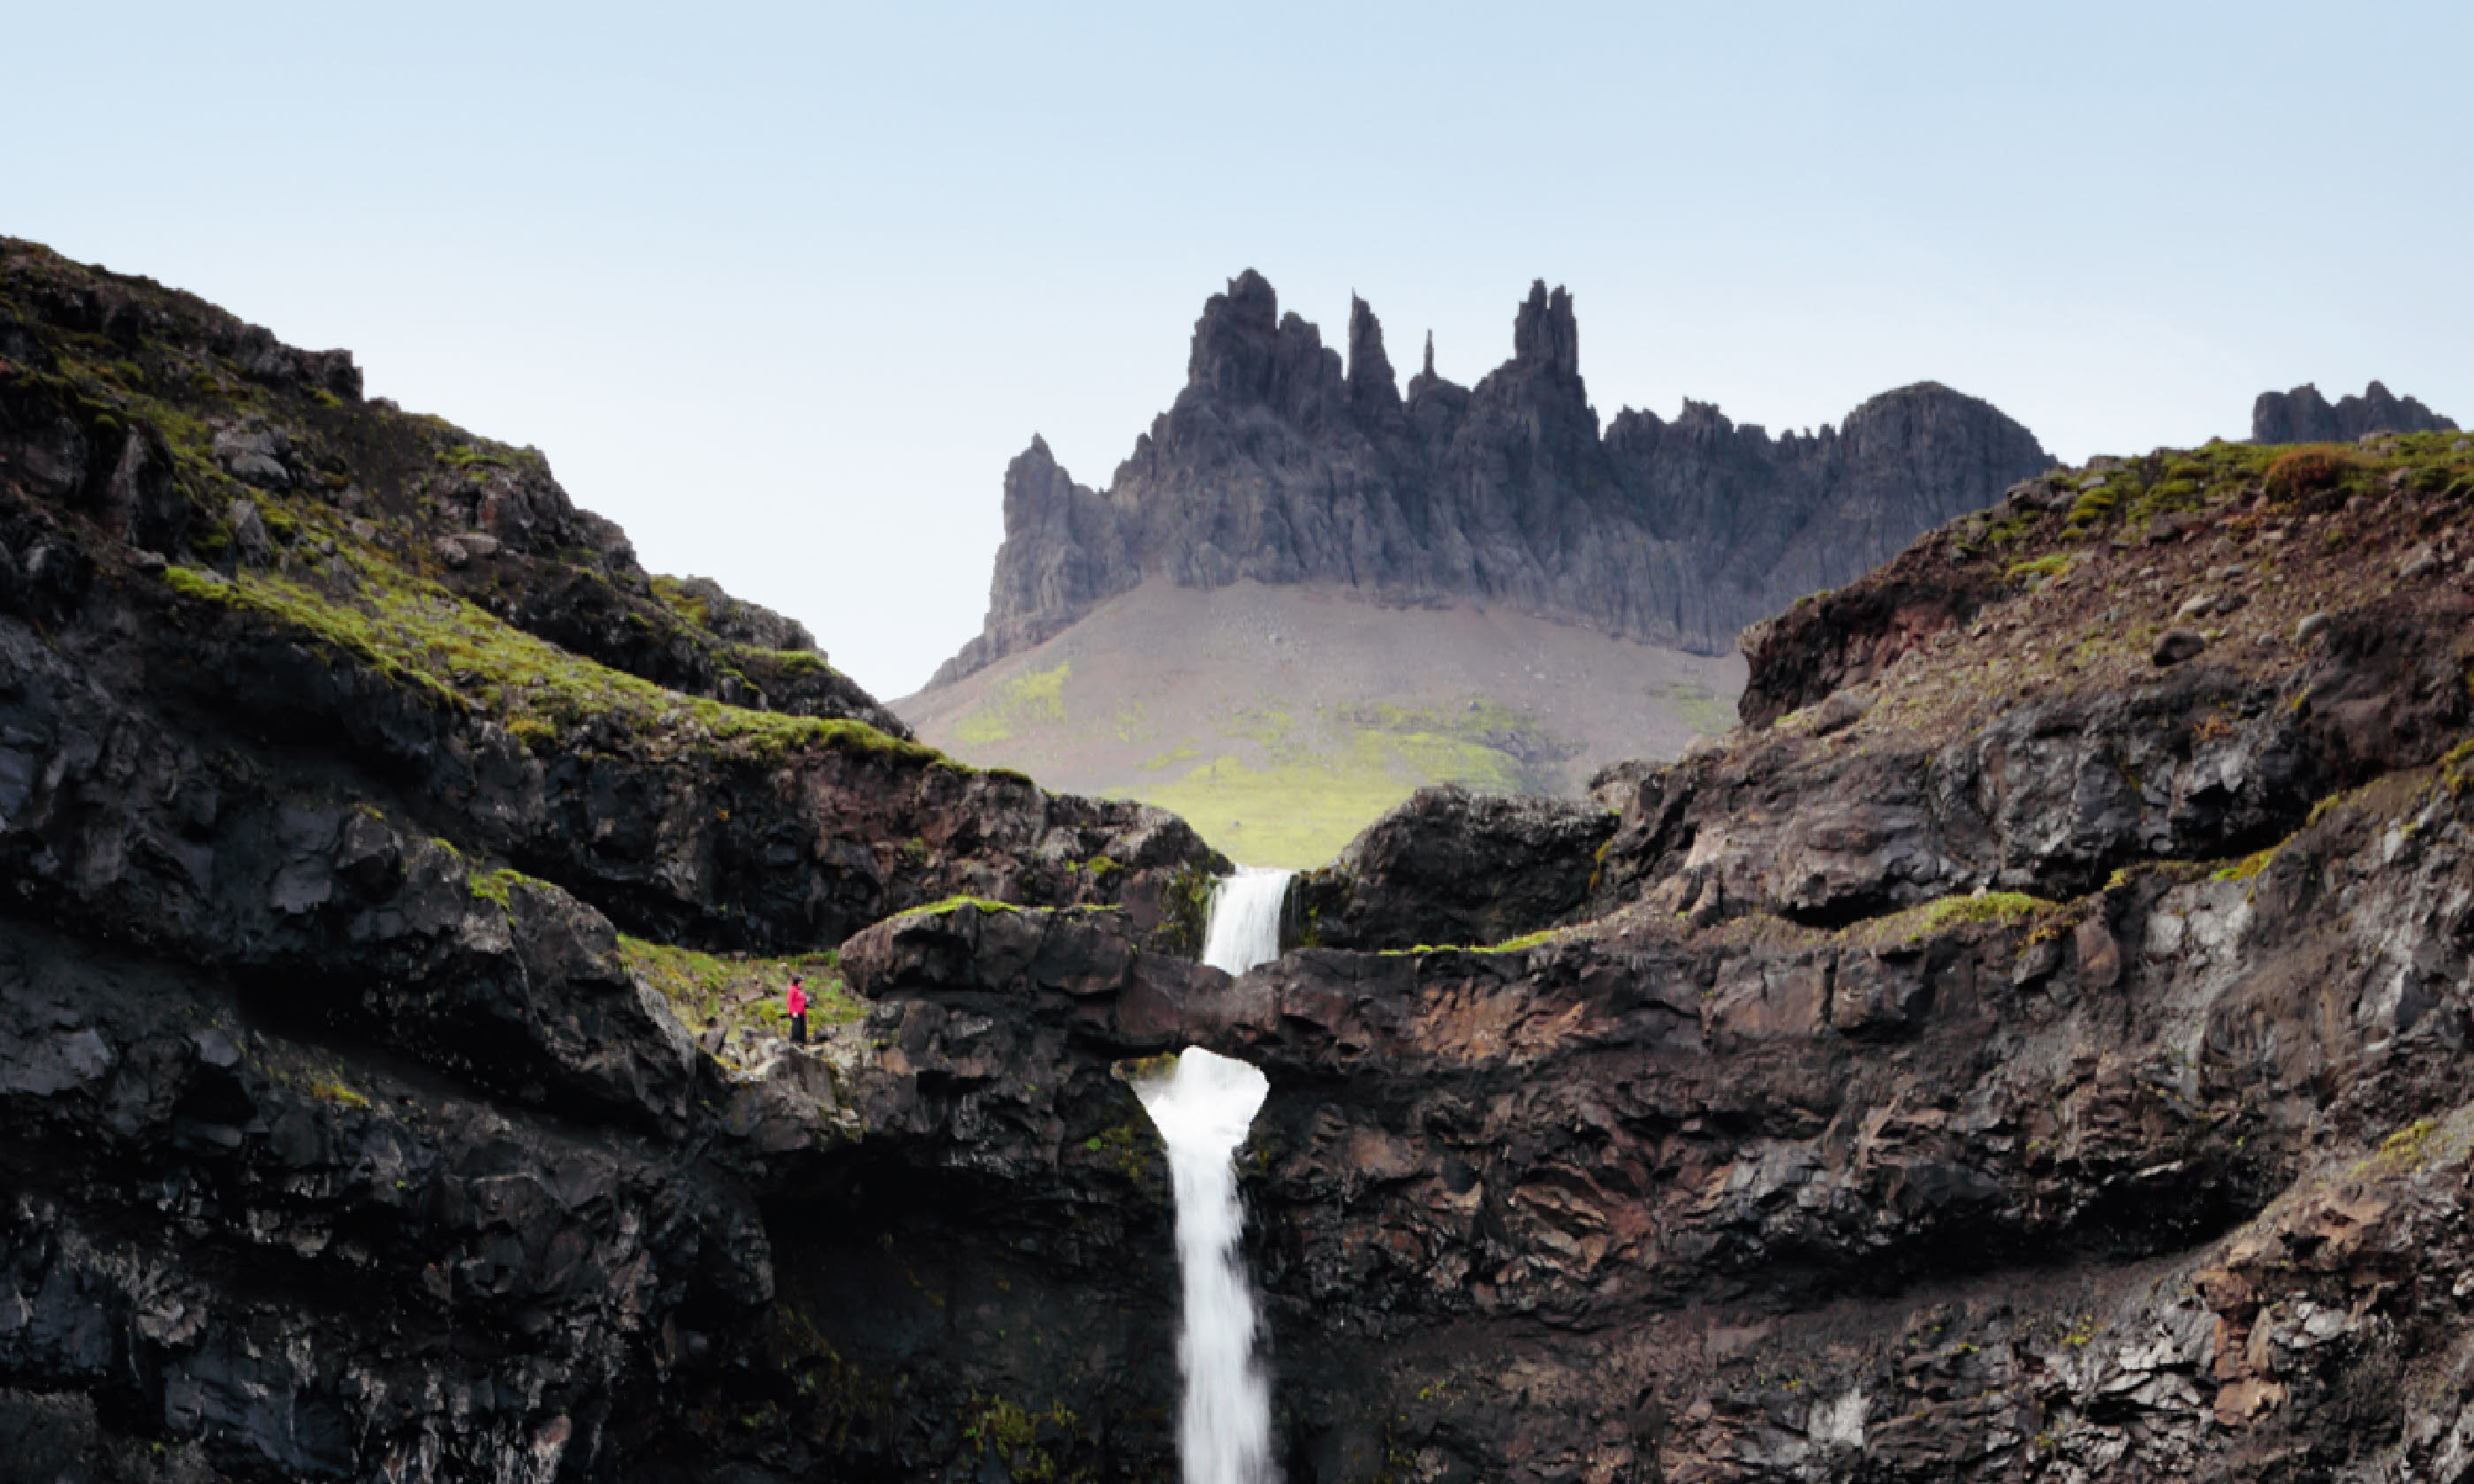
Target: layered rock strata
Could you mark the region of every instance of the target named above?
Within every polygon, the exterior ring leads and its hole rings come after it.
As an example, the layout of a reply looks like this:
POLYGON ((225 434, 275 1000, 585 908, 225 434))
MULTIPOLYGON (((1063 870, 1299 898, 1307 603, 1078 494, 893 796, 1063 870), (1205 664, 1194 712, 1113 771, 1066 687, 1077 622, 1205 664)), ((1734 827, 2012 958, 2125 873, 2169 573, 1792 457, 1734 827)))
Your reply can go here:
POLYGON ((1005 476, 1005 528, 984 631, 937 673, 941 685, 1061 632, 1102 601, 1154 576, 1203 587, 1239 582, 1340 584, 1385 603, 1483 602, 1695 653, 1723 653, 1739 628, 1807 592, 1838 585, 1889 558, 1922 529, 1990 503, 2004 487, 2050 463, 2028 431, 1985 403, 1927 382, 1871 398, 1835 428, 1777 438, 1688 400, 1676 421, 1626 409, 1602 430, 1580 373, 1577 327, 1570 296, 1537 283, 1516 316, 1514 358, 1468 389, 1442 379, 1431 362, 1400 387, 1370 308, 1353 302, 1346 361, 1297 314, 1280 315, 1273 286, 1250 270, 1207 302, 1194 334, 1186 386, 1101 491, 1076 484, 1037 438, 1005 476))

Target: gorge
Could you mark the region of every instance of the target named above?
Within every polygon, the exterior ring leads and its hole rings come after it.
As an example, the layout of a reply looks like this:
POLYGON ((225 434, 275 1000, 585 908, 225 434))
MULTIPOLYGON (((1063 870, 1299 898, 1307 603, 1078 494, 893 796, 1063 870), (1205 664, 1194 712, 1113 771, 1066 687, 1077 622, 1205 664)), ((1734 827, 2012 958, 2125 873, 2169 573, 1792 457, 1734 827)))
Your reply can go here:
MULTIPOLYGON (((2310 448, 2224 443, 2045 469, 1924 529, 1881 565, 1749 624, 1739 715, 1679 758, 1602 769, 1587 800, 1421 791, 1275 897, 1271 958, 1232 974, 1200 962, 1223 854, 1164 810, 1061 794, 924 746, 783 617, 646 568, 621 531, 574 506, 544 457, 367 397, 350 355, 300 350, 192 297, 0 239, 0 1458, 44 1484, 365 1479, 545 1484, 1170 1479, 1180 1471, 1179 1325, 1236 1305, 1185 1295, 1234 1231, 1259 1311, 1269 1464, 1289 1481, 2459 1480, 2474 1475, 2474 440, 2435 428, 2310 448), (1197 1050, 1254 1067, 1266 1091, 1201 1164, 1173 1161, 1127 1065, 1197 1050), (788 972, 816 987, 817 1044, 788 1045, 776 1007, 788 972)), ((1535 319, 1540 384, 1560 366, 1553 300, 1535 319)))

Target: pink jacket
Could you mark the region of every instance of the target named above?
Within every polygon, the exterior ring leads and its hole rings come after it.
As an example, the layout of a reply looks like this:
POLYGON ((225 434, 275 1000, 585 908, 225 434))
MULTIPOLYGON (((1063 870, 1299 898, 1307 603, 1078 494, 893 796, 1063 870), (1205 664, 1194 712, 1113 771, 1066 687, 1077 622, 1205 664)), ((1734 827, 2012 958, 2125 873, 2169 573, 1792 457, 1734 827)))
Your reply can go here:
POLYGON ((788 1014, 795 1017, 805 1014, 809 1006, 808 995, 802 988, 794 986, 787 990, 786 1002, 788 1014))

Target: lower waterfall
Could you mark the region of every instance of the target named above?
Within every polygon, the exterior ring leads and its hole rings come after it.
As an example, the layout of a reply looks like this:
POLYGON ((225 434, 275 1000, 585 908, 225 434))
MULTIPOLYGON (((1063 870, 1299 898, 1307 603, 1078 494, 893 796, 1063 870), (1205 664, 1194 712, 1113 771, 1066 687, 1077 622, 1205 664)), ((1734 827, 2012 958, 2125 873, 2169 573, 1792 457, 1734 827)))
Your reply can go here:
POLYGON ((1243 1218, 1233 1160, 1268 1092, 1268 1078, 1254 1066, 1201 1049, 1187 1049, 1170 1075, 1136 1082, 1135 1091, 1165 1143, 1173 1180, 1183 1309, 1178 1352, 1184 1386, 1178 1433, 1183 1484, 1268 1484, 1276 1476, 1271 1461, 1269 1380, 1255 1354, 1258 1321, 1240 1246, 1243 1218))
POLYGON ((1235 974, 1279 957, 1281 916, 1288 885, 1296 873, 1287 869, 1240 866, 1234 875, 1222 879, 1215 888, 1206 927, 1202 962, 1235 974))

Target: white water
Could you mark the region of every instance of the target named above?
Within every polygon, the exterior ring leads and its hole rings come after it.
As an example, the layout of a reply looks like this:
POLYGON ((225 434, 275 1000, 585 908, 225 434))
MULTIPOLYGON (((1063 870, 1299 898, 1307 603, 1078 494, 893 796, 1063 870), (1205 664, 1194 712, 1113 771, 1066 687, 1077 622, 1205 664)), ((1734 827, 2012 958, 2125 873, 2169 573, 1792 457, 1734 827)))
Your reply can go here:
POLYGON ((1222 879, 1215 889, 1205 933, 1203 963, 1235 974, 1278 958, 1281 912, 1288 884, 1296 873, 1283 869, 1240 866, 1233 876, 1222 879))
POLYGON ((1135 1083, 1136 1093, 1163 1137, 1172 1171, 1182 1290, 1182 1324, 1178 1351, 1185 1390, 1180 1413, 1179 1447, 1184 1484, 1268 1484, 1275 1477, 1270 1459, 1269 1382, 1253 1352, 1258 1324, 1239 1245, 1243 1217, 1232 1161, 1268 1091, 1268 1079, 1254 1066, 1200 1049, 1187 1049, 1171 1075, 1135 1083))

